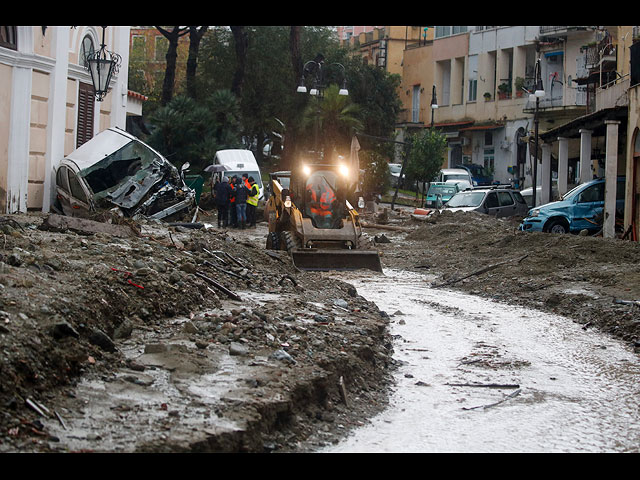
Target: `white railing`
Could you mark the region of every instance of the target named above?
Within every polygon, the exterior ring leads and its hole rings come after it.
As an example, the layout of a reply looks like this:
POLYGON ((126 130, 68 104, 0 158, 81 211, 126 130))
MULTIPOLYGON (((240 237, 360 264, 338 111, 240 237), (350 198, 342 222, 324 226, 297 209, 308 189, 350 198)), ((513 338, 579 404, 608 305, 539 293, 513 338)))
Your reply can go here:
POLYGON ((602 110, 608 108, 618 107, 628 105, 628 91, 630 84, 630 78, 628 74, 613 81, 606 84, 596 89, 596 110, 602 110))

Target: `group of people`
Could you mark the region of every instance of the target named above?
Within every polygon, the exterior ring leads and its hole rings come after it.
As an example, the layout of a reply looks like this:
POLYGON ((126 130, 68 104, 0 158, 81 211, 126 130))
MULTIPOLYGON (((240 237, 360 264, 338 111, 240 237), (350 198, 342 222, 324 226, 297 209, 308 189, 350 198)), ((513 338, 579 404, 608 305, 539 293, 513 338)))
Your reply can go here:
POLYGON ((213 192, 218 211, 218 227, 225 228, 229 226, 242 229, 256 226, 256 212, 260 190, 258 185, 253 177, 243 174, 242 177, 232 176, 230 179, 225 176, 216 182, 213 188, 213 192))

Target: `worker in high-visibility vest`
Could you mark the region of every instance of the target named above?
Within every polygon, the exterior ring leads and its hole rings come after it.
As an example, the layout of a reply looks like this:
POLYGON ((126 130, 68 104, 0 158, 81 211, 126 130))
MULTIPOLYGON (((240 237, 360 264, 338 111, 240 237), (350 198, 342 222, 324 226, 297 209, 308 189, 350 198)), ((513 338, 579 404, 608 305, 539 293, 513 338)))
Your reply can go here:
POLYGON ((248 181, 250 193, 247 199, 247 222, 250 227, 256 227, 256 213, 257 209, 260 190, 258 185, 255 181, 253 177, 249 176, 248 181))
POLYGON ((333 213, 333 204, 336 200, 335 194, 331 188, 321 183, 319 183, 317 191, 311 183, 307 185, 309 204, 309 209, 312 215, 316 217, 316 221, 326 227, 331 224, 333 213))

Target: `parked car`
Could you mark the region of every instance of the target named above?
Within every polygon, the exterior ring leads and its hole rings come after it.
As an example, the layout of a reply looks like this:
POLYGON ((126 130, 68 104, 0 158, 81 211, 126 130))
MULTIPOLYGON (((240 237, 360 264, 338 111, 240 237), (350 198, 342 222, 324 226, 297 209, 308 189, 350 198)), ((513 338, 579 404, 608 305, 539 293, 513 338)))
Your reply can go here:
POLYGON ((493 182, 493 176, 488 173, 484 166, 476 164, 467 164, 463 165, 458 165, 454 167, 463 169, 468 170, 472 177, 473 185, 476 186, 490 186, 493 182))
POLYGON ((55 207, 68 216, 86 217, 97 210, 117 207, 127 218, 139 215, 157 219, 162 219, 191 208, 195 205, 196 192, 185 184, 183 173, 189 165, 184 165, 180 171, 160 154, 132 135, 118 128, 110 128, 97 135, 62 159, 56 171, 56 187, 57 199, 55 207))
POLYGON ((453 168, 449 169, 442 169, 436 177, 436 181, 440 182, 455 181, 459 180, 468 182, 470 186, 473 185, 473 179, 471 174, 468 170, 461 168, 453 168))
MULTIPOLYGON (((519 228, 524 231, 532 231, 556 233, 577 233, 584 229, 594 233, 599 231, 603 225, 597 219, 602 213, 604 208, 605 178, 600 178, 579 185, 563 195, 559 201, 552 202, 531 209, 523 220, 519 228)), ((617 181, 616 210, 624 211, 625 177, 618 177, 617 181)))
POLYGON ((436 182, 431 182, 425 200, 425 206, 438 209, 442 208, 444 204, 450 200, 452 196, 459 192, 460 188, 458 183, 436 182))
POLYGON ((518 191, 508 186, 499 185, 490 187, 479 187, 459 192, 454 195, 444 206, 444 210, 453 211, 474 211, 491 215, 498 217, 508 217, 517 215, 524 216, 527 212, 527 207, 525 201, 518 191))

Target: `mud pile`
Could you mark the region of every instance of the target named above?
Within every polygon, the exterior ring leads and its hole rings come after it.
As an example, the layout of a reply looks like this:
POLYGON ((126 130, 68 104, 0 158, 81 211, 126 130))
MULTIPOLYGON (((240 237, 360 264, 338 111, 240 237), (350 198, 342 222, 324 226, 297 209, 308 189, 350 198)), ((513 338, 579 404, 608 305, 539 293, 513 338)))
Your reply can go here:
POLYGON ((637 267, 640 261, 640 244, 620 239, 605 239, 597 236, 565 235, 518 231, 520 218, 497 218, 473 212, 445 212, 420 221, 416 220, 404 211, 390 216, 389 224, 397 229, 384 231, 392 243, 379 243, 385 267, 418 271, 431 276, 431 284, 440 288, 453 288, 512 304, 518 304, 563 315, 583 324, 585 328, 599 328, 637 346, 640 339, 640 272, 637 267))
POLYGON ((320 274, 295 272, 285 252, 267 252, 264 247, 266 231, 263 223, 257 230, 227 231, 210 228, 195 229, 141 221, 133 235, 44 228, 46 215, 11 215, 0 223, 0 444, 0 451, 250 451, 295 450, 298 440, 320 430, 329 442, 333 432, 357 425, 361 418, 354 410, 369 414, 383 407, 392 351, 386 328, 389 316, 359 296, 352 286, 320 274))

